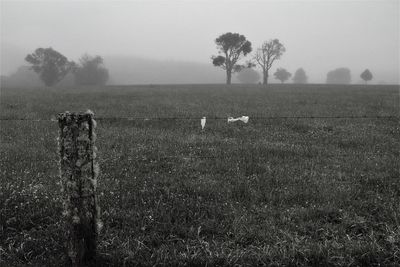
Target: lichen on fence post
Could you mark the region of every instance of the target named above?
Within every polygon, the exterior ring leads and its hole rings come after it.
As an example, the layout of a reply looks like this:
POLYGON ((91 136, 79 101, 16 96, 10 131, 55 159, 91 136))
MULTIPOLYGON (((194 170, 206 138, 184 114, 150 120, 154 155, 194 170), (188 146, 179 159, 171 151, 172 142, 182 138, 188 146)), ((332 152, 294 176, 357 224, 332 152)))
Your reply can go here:
POLYGON ((60 172, 64 210, 65 223, 66 245, 68 257, 72 266, 78 266, 91 265, 95 263, 97 238, 101 225, 99 214, 100 213, 96 193, 97 179, 99 172, 99 168, 96 158, 96 153, 97 149, 95 145, 96 136, 94 131, 96 127, 96 123, 94 119, 94 114, 90 111, 83 113, 73 113, 67 112, 59 114, 58 119, 60 130, 59 142, 60 164, 60 172))

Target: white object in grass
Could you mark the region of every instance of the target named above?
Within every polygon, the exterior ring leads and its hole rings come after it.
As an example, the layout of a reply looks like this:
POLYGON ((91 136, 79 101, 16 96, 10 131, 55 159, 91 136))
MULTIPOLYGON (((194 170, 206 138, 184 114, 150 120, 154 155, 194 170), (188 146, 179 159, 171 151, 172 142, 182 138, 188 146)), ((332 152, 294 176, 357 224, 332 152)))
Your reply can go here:
POLYGON ((230 117, 228 119, 228 123, 239 121, 241 121, 245 123, 248 123, 249 119, 249 116, 243 116, 241 117, 236 118, 230 117))
POLYGON ((206 117, 203 117, 201 120, 201 125, 202 129, 204 129, 206 122, 206 117))

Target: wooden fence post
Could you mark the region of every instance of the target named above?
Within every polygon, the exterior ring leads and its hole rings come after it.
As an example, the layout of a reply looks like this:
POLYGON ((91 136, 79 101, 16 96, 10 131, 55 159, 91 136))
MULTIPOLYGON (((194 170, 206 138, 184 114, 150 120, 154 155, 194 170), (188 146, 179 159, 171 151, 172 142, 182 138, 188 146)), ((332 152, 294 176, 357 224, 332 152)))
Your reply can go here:
POLYGON ((96 161, 95 133, 96 123, 93 118, 94 114, 90 111, 81 114, 67 112, 59 114, 58 119, 60 130, 59 142, 60 164, 60 173, 62 186, 65 222, 66 245, 69 261, 72 266, 82 266, 95 264, 96 256, 97 237, 101 226, 101 222, 99 218, 100 211, 97 201, 96 189, 99 167, 96 161))

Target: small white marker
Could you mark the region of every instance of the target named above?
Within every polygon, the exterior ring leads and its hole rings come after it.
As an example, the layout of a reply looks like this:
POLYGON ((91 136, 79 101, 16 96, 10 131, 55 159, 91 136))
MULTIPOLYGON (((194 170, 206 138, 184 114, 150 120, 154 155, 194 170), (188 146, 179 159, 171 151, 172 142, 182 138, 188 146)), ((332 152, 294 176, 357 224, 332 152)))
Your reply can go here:
POLYGON ((201 119, 201 123, 202 131, 204 129, 206 122, 206 117, 204 117, 201 119))

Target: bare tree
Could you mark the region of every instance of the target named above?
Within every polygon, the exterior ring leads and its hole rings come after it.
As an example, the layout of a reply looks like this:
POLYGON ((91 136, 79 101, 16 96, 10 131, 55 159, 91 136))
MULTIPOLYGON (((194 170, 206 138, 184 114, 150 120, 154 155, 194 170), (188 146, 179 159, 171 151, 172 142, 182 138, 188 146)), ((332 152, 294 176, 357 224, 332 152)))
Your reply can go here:
POLYGON ((237 64, 240 59, 245 56, 252 51, 251 42, 247 40, 245 36, 235 33, 228 32, 218 37, 215 41, 220 54, 223 54, 224 56, 220 55, 218 56, 212 56, 212 62, 214 66, 218 66, 225 70, 227 76, 226 83, 231 85, 231 79, 232 73, 239 71, 246 66, 237 64))
POLYGON ((274 61, 280 58, 281 56, 286 50, 282 43, 280 43, 278 39, 274 39, 272 40, 266 41, 262 44, 261 48, 257 49, 257 51, 254 57, 255 62, 261 67, 263 75, 263 84, 266 85, 268 84, 268 78, 269 74, 268 73, 274 61))

